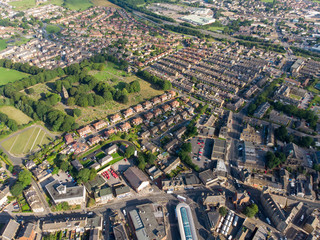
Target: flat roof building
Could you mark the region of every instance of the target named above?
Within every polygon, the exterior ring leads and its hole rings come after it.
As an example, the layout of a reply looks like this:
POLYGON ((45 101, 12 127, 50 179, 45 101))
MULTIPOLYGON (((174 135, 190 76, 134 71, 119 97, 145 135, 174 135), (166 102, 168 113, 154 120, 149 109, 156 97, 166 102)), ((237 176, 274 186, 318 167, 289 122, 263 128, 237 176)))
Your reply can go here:
POLYGON ((84 203, 86 199, 86 195, 85 188, 84 186, 80 186, 68 187, 64 185, 60 184, 58 180, 56 180, 46 185, 46 188, 51 198, 55 204, 66 202, 71 205, 78 205, 84 203))
POLYGON ((181 240, 196 240, 198 239, 194 223, 192 213, 190 207, 186 203, 182 202, 177 205, 176 210, 177 217, 178 219, 179 229, 181 240))

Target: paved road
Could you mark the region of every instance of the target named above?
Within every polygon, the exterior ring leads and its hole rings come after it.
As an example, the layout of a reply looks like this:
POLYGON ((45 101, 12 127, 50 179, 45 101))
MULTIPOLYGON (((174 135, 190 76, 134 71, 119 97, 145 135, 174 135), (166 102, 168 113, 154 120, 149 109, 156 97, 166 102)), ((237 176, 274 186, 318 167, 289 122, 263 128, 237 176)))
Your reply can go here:
POLYGON ((54 138, 59 135, 52 134, 51 132, 50 132, 44 127, 40 125, 36 124, 32 125, 16 132, 12 134, 8 137, 0 141, 0 147, 8 156, 13 163, 14 165, 18 165, 22 164, 23 160, 25 159, 25 155, 23 156, 16 156, 6 150, 2 145, 2 143, 32 128, 37 127, 44 131, 47 134, 52 138, 54 138))

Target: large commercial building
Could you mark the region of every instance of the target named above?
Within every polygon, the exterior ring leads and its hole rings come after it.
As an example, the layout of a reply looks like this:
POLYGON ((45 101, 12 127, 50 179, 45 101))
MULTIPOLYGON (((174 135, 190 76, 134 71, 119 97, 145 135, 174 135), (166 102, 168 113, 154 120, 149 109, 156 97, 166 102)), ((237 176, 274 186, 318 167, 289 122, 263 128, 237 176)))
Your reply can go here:
POLYGON ((179 229, 181 240, 196 240, 198 239, 195 227, 191 210, 189 206, 185 203, 179 203, 176 208, 176 212, 178 220, 179 228, 179 229))
POLYGON ((68 187, 65 185, 63 185, 57 180, 54 181, 46 185, 46 188, 51 198, 55 204, 66 202, 71 205, 78 205, 86 202, 86 194, 85 187, 83 186, 78 186, 68 187))
POLYGON ((141 170, 136 167, 129 167, 124 173, 125 178, 127 179, 133 189, 138 192, 150 185, 150 184, 147 177, 141 170))

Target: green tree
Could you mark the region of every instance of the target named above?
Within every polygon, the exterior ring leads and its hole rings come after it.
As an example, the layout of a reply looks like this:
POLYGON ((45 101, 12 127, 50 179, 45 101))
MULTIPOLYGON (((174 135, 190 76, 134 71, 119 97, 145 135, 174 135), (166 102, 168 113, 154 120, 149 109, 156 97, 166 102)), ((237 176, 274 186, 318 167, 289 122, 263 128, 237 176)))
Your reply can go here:
POLYGON ((87 207, 89 207, 89 208, 95 205, 96 202, 95 201, 93 198, 89 198, 88 202, 87 203, 87 207))
POLYGON ((225 216, 226 216, 228 211, 227 210, 225 207, 221 206, 219 209, 219 214, 224 217, 225 216))
POLYGON ((126 158, 130 158, 134 153, 135 151, 135 147, 133 145, 129 145, 131 146, 128 146, 125 152, 125 156, 126 158))
POLYGON ((146 156, 146 159, 147 163, 153 165, 157 158, 154 154, 150 152, 150 154, 149 152, 146 156))
POLYGON ((248 206, 244 209, 244 213, 247 217, 251 218, 255 216, 258 212, 259 210, 257 205, 256 204, 252 204, 248 206))
POLYGON ((65 161, 61 161, 60 165, 60 169, 64 171, 64 172, 68 170, 69 166, 69 163, 65 161))
POLYGON ((59 168, 56 166, 55 166, 52 172, 52 175, 58 174, 59 172, 59 168))
POLYGON ((77 179, 78 177, 78 182, 80 183, 84 182, 85 183, 89 180, 90 174, 90 170, 86 168, 82 169, 81 169, 78 174, 77 179))
POLYGON ((190 153, 192 150, 192 146, 190 142, 186 142, 182 144, 181 149, 186 152, 190 153))
POLYGON ((12 195, 12 196, 17 197, 21 195, 24 188, 24 187, 18 180, 12 187, 10 190, 10 191, 12 195))
POLYGON ((78 117, 81 116, 81 110, 77 108, 76 107, 73 111, 73 113, 74 117, 78 117))
POLYGON ((96 169, 92 168, 90 170, 89 180, 93 180, 97 175, 97 173, 96 169))
POLYGON ((32 179, 32 175, 30 171, 25 169, 26 170, 21 171, 18 176, 18 180, 23 186, 24 187, 25 187, 31 184, 32 179))

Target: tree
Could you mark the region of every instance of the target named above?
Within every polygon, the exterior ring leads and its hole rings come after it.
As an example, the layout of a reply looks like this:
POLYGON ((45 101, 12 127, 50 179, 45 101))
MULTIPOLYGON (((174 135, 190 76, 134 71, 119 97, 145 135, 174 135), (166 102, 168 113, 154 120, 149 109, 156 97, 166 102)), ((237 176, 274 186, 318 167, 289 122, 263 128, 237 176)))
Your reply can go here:
POLYGON ((186 142, 182 144, 181 149, 186 152, 190 153, 192 150, 192 146, 190 142, 186 142))
POLYGON ((283 142, 287 140, 287 137, 288 133, 286 127, 282 126, 281 126, 275 130, 275 134, 279 140, 283 142))
POLYGON ((53 172, 52 170, 52 175, 58 174, 59 172, 59 168, 58 167, 54 167, 53 172))
POLYGON ((89 198, 88 202, 87 203, 87 207, 90 207, 94 206, 96 202, 95 201, 93 198, 89 198))
POLYGON ((17 197, 22 194, 22 192, 24 188, 24 187, 18 180, 12 187, 10 190, 10 191, 12 195, 12 196, 17 197))
POLYGON ((146 159, 147 163, 153 165, 157 158, 154 154, 150 152, 150 154, 149 152, 146 156, 146 159))
POLYGON ((65 161, 61 161, 60 168, 63 172, 64 170, 64 172, 68 170, 69 164, 69 163, 65 161))
POLYGON ((126 158, 130 158, 134 153, 135 151, 135 147, 133 145, 129 145, 131 146, 128 146, 126 150, 125 155, 126 158))
POLYGON ((78 174, 77 179, 78 177, 78 182, 80 183, 84 182, 84 183, 88 181, 90 176, 90 170, 86 168, 82 169, 81 169, 78 174))
POLYGON ((222 217, 226 216, 228 211, 227 210, 226 208, 222 206, 222 207, 219 208, 219 213, 222 217))
POLYGON ((248 217, 250 218, 255 216, 258 212, 259 210, 257 205, 256 204, 252 204, 248 206, 244 209, 244 214, 248 217))
POLYGON ((23 186, 24 187, 25 187, 31 184, 32 176, 31 172, 28 170, 24 170, 20 172, 18 176, 18 180, 23 186))
POLYGON ((81 116, 81 110, 77 108, 76 107, 73 111, 73 113, 74 117, 78 117, 81 116))
POLYGON ((90 170, 89 180, 93 180, 97 175, 97 173, 96 169, 92 168, 90 170))

